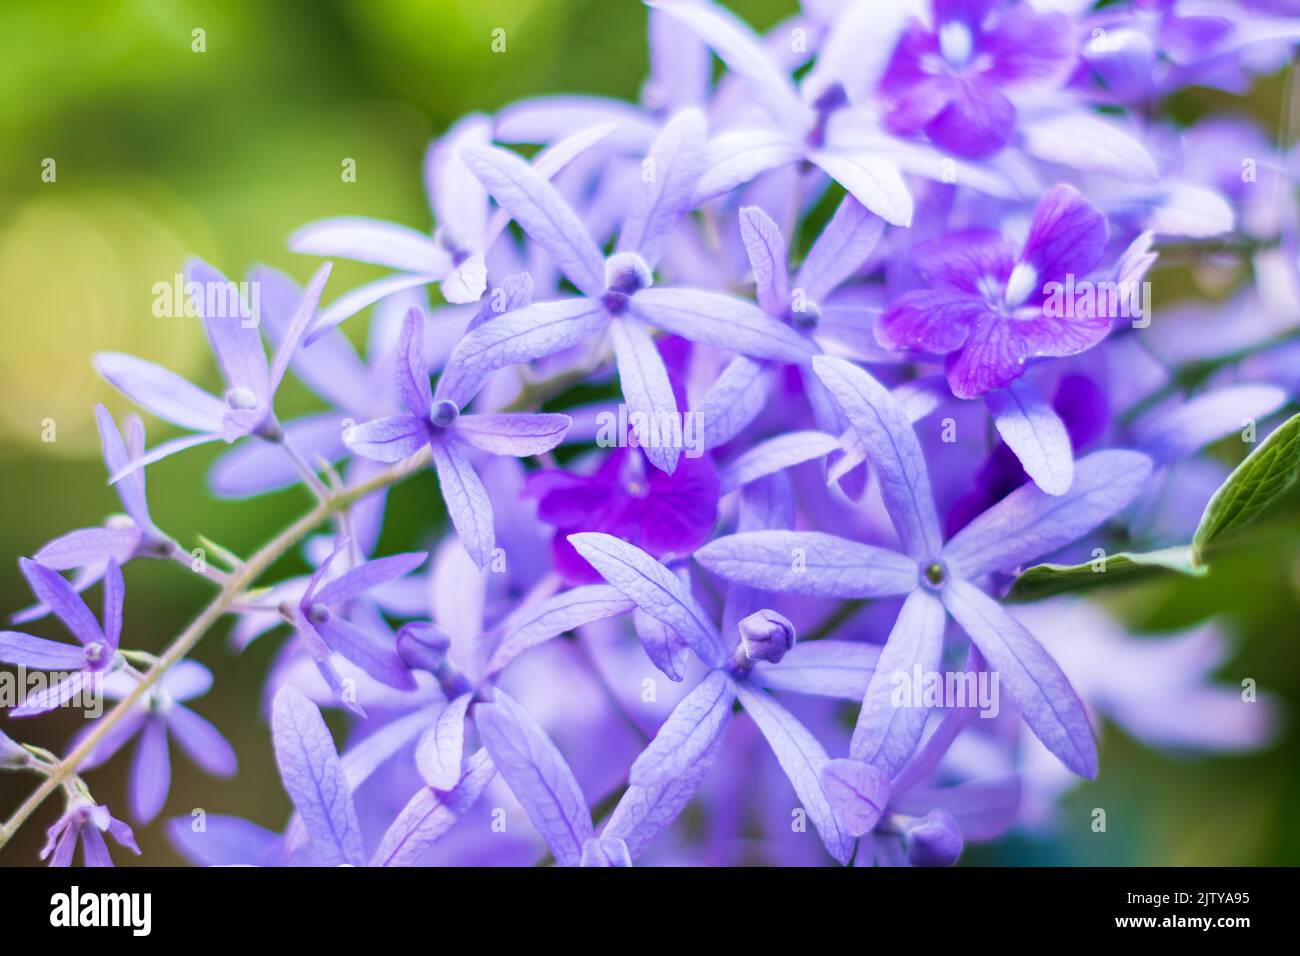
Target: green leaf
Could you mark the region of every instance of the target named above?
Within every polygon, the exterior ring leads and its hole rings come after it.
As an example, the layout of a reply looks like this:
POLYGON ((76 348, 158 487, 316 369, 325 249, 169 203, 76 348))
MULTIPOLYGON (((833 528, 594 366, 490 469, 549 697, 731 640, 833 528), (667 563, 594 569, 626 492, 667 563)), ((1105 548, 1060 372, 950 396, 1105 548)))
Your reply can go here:
POLYGON ((1300 472, 1300 414, 1292 417, 1272 432, 1231 474, 1209 500, 1192 541, 1193 559, 1198 564, 1203 561, 1207 549, 1225 535, 1246 525, 1256 518, 1295 483, 1300 472))
POLYGON ((1026 569, 1013 583, 1005 600, 1016 602, 1029 602, 1065 593, 1076 592, 1121 581, 1134 583, 1171 573, 1203 577, 1209 570, 1193 562, 1192 549, 1186 545, 1148 552, 1122 552, 1077 565, 1043 564, 1026 569))

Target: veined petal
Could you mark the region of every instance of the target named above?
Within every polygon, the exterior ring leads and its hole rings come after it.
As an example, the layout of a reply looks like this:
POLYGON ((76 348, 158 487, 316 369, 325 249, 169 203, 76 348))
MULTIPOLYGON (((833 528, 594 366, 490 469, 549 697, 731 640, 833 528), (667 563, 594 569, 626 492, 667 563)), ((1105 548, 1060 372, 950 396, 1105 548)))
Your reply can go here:
POLYGON ((906 415, 887 390, 864 370, 844 360, 818 356, 813 361, 814 371, 829 390, 866 447, 869 459, 880 481, 882 497, 905 549, 914 559, 927 560, 936 556, 942 545, 930 482, 920 444, 906 415))
POLYGON ((730 720, 732 707, 736 692, 732 680, 722 671, 714 670, 676 706, 647 746, 632 764, 628 779, 633 786, 653 787, 684 773, 711 749, 724 732, 730 720))
MULTIPOLYGON (((128 432, 139 439, 137 449, 131 451, 123 440, 109 411, 102 405, 97 405, 95 411, 104 459, 110 475, 128 466, 132 457, 137 456, 143 452, 143 426, 135 415, 128 419, 128 432)), ((145 492, 145 477, 143 472, 138 472, 132 479, 118 483, 117 492, 127 512, 140 530, 150 530, 154 528, 148 510, 145 492)), ((124 562, 125 558, 119 558, 119 563, 124 562)))
POLYGON ((387 463, 396 463, 409 457, 431 442, 431 427, 422 419, 404 415, 379 419, 355 425, 347 429, 344 435, 344 443, 357 454, 370 459, 387 463))
POLYGON ((739 221, 740 234, 754 278, 759 306, 767 315, 778 316, 783 315, 790 303, 787 247, 779 226, 759 207, 741 207, 739 221))
POLYGON ((466 550, 480 569, 486 569, 490 563, 495 543, 493 511, 487 492, 469 460, 452 442, 434 441, 431 445, 433 463, 438 475, 441 491, 453 524, 466 550))
POLYGON ((268 404, 271 395, 269 369, 258 324, 261 320, 252 313, 239 292, 239 287, 210 265, 198 259, 191 259, 186 266, 187 291, 196 286, 201 290, 199 295, 191 294, 191 302, 204 323, 208 338, 227 382, 230 386, 248 388, 258 399, 260 404, 268 404))
POLYGON ((162 419, 184 428, 205 432, 220 432, 227 407, 224 402, 160 366, 126 354, 107 352, 97 354, 94 359, 95 368, 111 384, 126 396, 162 419))
POLYGON ((408 273, 404 272, 380 278, 351 290, 338 298, 318 314, 304 340, 304 346, 309 348, 348 318, 373 304, 403 291, 430 284, 437 277, 426 273, 408 273))
POLYGON ((918 564, 906 555, 819 532, 763 530, 736 534, 716 539, 697 551, 694 557, 702 566, 728 579, 770 592, 841 598, 879 597, 909 593, 918 583, 918 564))
POLYGON ((527 712, 503 691, 496 689, 491 701, 476 705, 475 721, 485 746, 498 770, 524 808, 532 824, 544 838, 561 866, 575 866, 580 862, 584 843, 595 835, 586 800, 565 759, 545 732, 527 712))
POLYGON ((706 125, 703 114, 694 109, 685 109, 674 116, 655 140, 647 160, 653 173, 640 179, 640 188, 630 200, 617 248, 621 252, 636 252, 652 269, 660 257, 664 242, 676 221, 692 207, 693 192, 706 163, 705 145, 706 125))
POLYGON ((610 337, 614 350, 622 389, 635 436, 652 464, 669 475, 674 472, 681 453, 680 430, 682 425, 674 393, 663 360, 648 333, 637 323, 614 319, 610 324, 610 337))
POLYGON ((832 808, 821 780, 821 773, 829 758, 815 737, 791 714, 766 693, 738 683, 736 693, 742 705, 766 738, 813 824, 817 829, 828 852, 841 864, 846 864, 853 854, 853 838, 841 826, 832 808))
POLYGON ((800 268, 794 282, 794 287, 802 289, 807 297, 816 302, 822 302, 835 289, 862 266, 874 250, 884 231, 885 220, 873 214, 851 194, 845 196, 834 215, 819 235, 800 268))
POLYGON ((85 645, 93 643, 108 643, 104 632, 83 599, 59 573, 32 560, 19 557, 20 568, 34 595, 55 614, 75 638, 85 645))
POLYGON ((568 539, 582 556, 611 584, 632 600, 647 614, 678 633, 706 663, 717 667, 725 661, 725 652, 715 627, 682 582, 660 563, 640 549, 608 534, 596 532, 569 534, 568 539))
POLYGON ((317 310, 324 286, 330 276, 332 264, 327 262, 316 271, 300 299, 292 319, 284 332, 274 356, 270 378, 270 396, 274 394, 297 351, 307 330, 315 319, 317 310))
POLYGON ((437 790, 450 790, 455 787, 463 772, 462 764, 464 747, 466 714, 473 697, 473 693, 466 693, 450 701, 439 713, 434 725, 426 732, 417 745, 415 756, 417 768, 427 784, 437 790))
POLYGON ((1068 491, 1073 480, 1074 462, 1070 438, 1065 426, 1050 404, 1031 386, 1018 379, 1005 389, 989 392, 986 401, 998 432, 1020 461, 1026 472, 1039 488, 1051 495, 1060 495, 1068 491))
POLYGON ((850 641, 823 639, 818 641, 797 643, 777 664, 757 662, 752 677, 768 689, 861 702, 864 698, 881 653, 881 645, 850 641))
POLYGON ((809 430, 785 433, 758 444, 742 454, 726 468, 722 476, 721 493, 726 494, 762 477, 828 454, 841 448, 839 437, 822 432, 809 430))
POLYGON ((288 245, 291 251, 314 255, 344 258, 432 276, 443 274, 451 267, 450 255, 429 236, 411 228, 383 221, 361 217, 335 217, 308 224, 291 235, 288 245))
POLYGON ((608 321, 607 313, 598 301, 585 297, 537 303, 496 317, 474 329, 462 339, 450 356, 435 393, 437 399, 449 399, 462 408, 477 393, 489 371, 511 365, 524 363, 559 352, 583 341, 602 330, 608 321))
POLYGON ((89 528, 76 530, 54 539, 41 548, 33 557, 38 563, 55 570, 66 570, 99 564, 113 559, 123 564, 132 557, 141 539, 140 530, 133 525, 126 528, 89 528))
POLYGON ((345 604, 361 596, 374 588, 407 575, 425 562, 428 556, 426 551, 403 553, 365 561, 326 584, 315 592, 313 600, 331 606, 345 604))
POLYGON ((914 699, 918 672, 922 681, 938 670, 941 663, 946 616, 940 600, 931 592, 918 588, 909 595, 885 644, 863 702, 850 746, 850 757, 870 763, 892 778, 908 761, 920 742, 930 712, 922 700, 914 699), (897 693, 901 685, 911 690, 905 695, 897 693))
POLYGON ((392 646, 337 615, 332 615, 327 621, 313 625, 332 650, 336 651, 380 682, 400 690, 414 690, 416 685, 412 675, 392 646))
POLYGON ((796 364, 807 361, 817 350, 816 346, 789 326, 767 315, 752 303, 713 291, 685 288, 647 288, 631 296, 629 310, 637 319, 692 341, 756 358, 764 358, 796 364))
POLYGON ((969 579, 997 570, 1017 567, 1053 552, 1083 536, 1132 502, 1148 481, 1152 468, 1151 460, 1140 453, 1124 450, 1105 450, 1088 455, 1075 463, 1074 481, 1066 494, 1053 496, 1032 485, 1021 486, 971 522, 949 541, 941 554, 951 573, 969 579))
POLYGON ((519 654, 550 639, 589 623, 627 613, 635 607, 635 603, 616 588, 608 585, 585 585, 570 589, 511 616, 508 622, 510 629, 492 653, 486 668, 486 676, 491 676, 499 672, 519 654))
POLYGON ((86 665, 84 649, 78 646, 59 643, 13 631, 0 631, 0 661, 28 668, 53 671, 77 671, 86 665))
POLYGON ((495 775, 496 769, 485 750, 480 750, 467 761, 465 771, 454 788, 444 791, 426 787, 418 790, 387 830, 370 862, 371 866, 416 866, 426 851, 470 809, 495 775))
POLYGON ((750 93, 780 127, 800 136, 812 121, 811 112, 800 99, 790 79, 767 55, 760 39, 751 28, 729 11, 709 2, 696 3, 685 0, 653 0, 650 6, 684 24, 709 45, 730 70, 744 81, 750 93))
POLYGON ((947 582, 942 593, 944 604, 988 662, 990 669, 1000 677, 1000 685, 1018 712, 1041 742, 1072 771, 1087 778, 1095 777, 1097 770, 1097 754, 1091 726, 1083 705, 1061 669, 1043 647, 1023 626, 978 588, 959 578, 947 582))
POLYGON ((585 225, 553 186, 517 155, 498 148, 468 147, 461 151, 462 160, 487 189, 500 206, 507 211, 583 293, 596 298, 604 292, 604 260, 585 225))
POLYGON ((285 685, 277 693, 272 705, 272 729, 276 760, 284 785, 307 830, 313 849, 324 865, 352 864, 360 865, 364 862, 361 834, 351 792, 331 737, 317 707, 292 685, 285 685))
POLYGON ((843 187, 867 209, 894 225, 906 227, 911 225, 914 209, 912 197, 895 162, 890 158, 863 151, 823 151, 810 153, 809 159, 843 187))
POLYGON ((494 454, 527 457, 544 454, 562 443, 572 422, 570 416, 558 414, 521 413, 465 415, 458 417, 455 427, 455 435, 470 445, 494 454))
POLYGON ((771 127, 723 132, 708 142, 705 170, 697 183, 692 205, 697 207, 713 199, 726 195, 765 172, 792 164, 802 159, 802 151, 783 130, 771 127))
POLYGON ((917 289, 905 293, 890 303, 874 325, 875 338, 882 347, 895 350, 910 349, 936 354, 951 353, 964 345, 978 319, 990 311, 982 301, 972 296, 943 290, 917 289))
POLYGON ((696 410, 704 426, 704 448, 709 451, 730 441, 755 419, 766 403, 775 375, 774 368, 740 355, 727 365, 701 400, 696 410))
POLYGON ((428 416, 432 407, 433 398, 425 356, 423 331, 424 315, 419 309, 411 309, 404 318, 397 348, 395 363, 395 385, 398 393, 409 414, 418 418, 428 416))

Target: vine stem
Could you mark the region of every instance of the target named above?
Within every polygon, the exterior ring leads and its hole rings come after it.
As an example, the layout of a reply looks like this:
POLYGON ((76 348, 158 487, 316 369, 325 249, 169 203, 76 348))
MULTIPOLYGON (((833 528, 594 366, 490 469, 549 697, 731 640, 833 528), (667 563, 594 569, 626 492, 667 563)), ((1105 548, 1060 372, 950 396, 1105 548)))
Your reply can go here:
POLYGON ((53 792, 74 776, 95 747, 143 698, 169 668, 185 658, 217 620, 233 606, 241 593, 317 526, 367 495, 397 483, 430 461, 429 449, 425 448, 415 455, 351 487, 326 496, 312 509, 286 528, 226 577, 217 596, 181 633, 141 678, 132 691, 109 711, 74 750, 49 770, 40 784, 0 828, 0 849, 53 792))

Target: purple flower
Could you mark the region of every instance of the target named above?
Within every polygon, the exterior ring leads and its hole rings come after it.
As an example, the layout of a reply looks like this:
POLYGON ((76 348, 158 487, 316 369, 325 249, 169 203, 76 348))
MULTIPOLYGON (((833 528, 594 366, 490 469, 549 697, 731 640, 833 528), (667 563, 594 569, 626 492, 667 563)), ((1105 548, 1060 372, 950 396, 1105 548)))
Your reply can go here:
POLYGON ((692 194, 704 162, 704 119, 698 112, 687 110, 667 124, 650 151, 655 176, 635 194, 614 255, 605 260, 586 226, 558 192, 516 155, 499 149, 466 149, 463 159, 497 201, 566 275, 583 296, 533 304, 491 319, 473 330, 457 346, 438 385, 437 397, 463 406, 491 371, 563 351, 607 331, 634 431, 655 467, 671 473, 682 451, 676 443, 656 441, 649 426, 678 419, 678 404, 666 369, 647 327, 752 357, 799 363, 817 351, 804 338, 743 300, 702 289, 653 287, 652 273, 670 229, 693 205, 692 194))
MULTIPOLYGON (((860 841, 855 861, 856 866, 950 866, 957 861, 967 841, 991 840, 1005 833, 1014 822, 1022 800, 1022 781, 1014 774, 981 777, 941 786, 939 764, 973 715, 971 707, 945 708, 932 733, 892 778, 873 764, 855 758, 829 760, 821 775, 834 810, 846 829, 860 841)), ((977 653, 970 656, 978 671, 984 666, 977 653)))
MULTIPOLYGON (((760 612, 766 649, 757 663, 740 646, 747 628, 752 638, 756 632, 753 616, 738 625, 735 635, 725 640, 683 581, 643 551, 606 534, 590 532, 572 535, 573 546, 612 585, 634 602, 642 618, 637 629, 652 661, 673 680, 681 680, 681 663, 671 644, 691 651, 713 670, 676 707, 629 771, 630 786, 610 818, 603 835, 623 838, 633 858, 683 810, 716 757, 735 702, 739 702, 766 738, 830 855, 843 864, 851 858, 854 843, 835 817, 819 776, 829 757, 812 733, 765 689, 768 685, 804 694, 842 696, 845 670, 860 670, 864 658, 874 661, 874 650, 863 645, 825 640, 794 648, 793 625, 774 611, 760 612), (789 673, 781 674, 786 661, 797 663, 789 673)), ((732 592, 728 603, 747 600, 749 596, 732 592)), ((736 612, 724 611, 724 621, 736 612)))
POLYGON ((1016 109, 1005 93, 1017 88, 1046 88, 1067 78, 1074 64, 1074 27, 1063 13, 1037 13, 1027 4, 1000 4, 993 0, 931 0, 932 21, 912 20, 899 40, 879 85, 889 104, 884 122, 891 131, 904 137, 924 133, 936 146, 962 157, 981 158, 996 152, 1009 142, 1015 129, 1016 109))
MULTIPOLYGON (((177 546, 153 524, 147 506, 144 471, 131 472, 114 486, 127 514, 111 516, 104 527, 80 529, 64 534, 45 545, 33 556, 40 565, 57 570, 80 569, 73 583, 74 591, 82 591, 101 579, 110 560, 116 561, 120 566, 139 556, 164 557, 177 546)), ((111 415, 103 405, 97 405, 95 410, 105 464, 111 476, 125 469, 144 453, 144 428, 138 417, 133 415, 127 422, 128 441, 124 442, 111 415)), ((38 604, 13 615, 13 622, 22 623, 37 619, 48 613, 48 606, 38 604)))
POLYGON ((841 141, 831 120, 848 104, 844 88, 833 82, 811 97, 811 106, 803 101, 783 67, 774 62, 758 36, 732 13, 712 3, 689 0, 653 0, 652 8, 683 24, 712 49, 742 83, 768 122, 756 126, 751 122, 724 131, 710 141, 706 165, 695 188, 692 204, 698 205, 727 194, 764 173, 807 162, 846 189, 862 205, 892 225, 911 226, 914 209, 913 199, 893 156, 883 155, 877 146, 859 144, 850 136, 841 141))
MULTIPOLYGON (((402 225, 360 217, 341 217, 322 220, 302 227, 289 238, 291 251, 356 260, 396 269, 396 274, 377 279, 346 294, 322 312, 310 332, 306 343, 311 346, 325 333, 359 311, 389 296, 436 282, 448 303, 463 304, 479 301, 488 285, 488 256, 509 222, 505 214, 490 215, 487 192, 464 164, 461 153, 465 148, 490 146, 492 121, 479 113, 464 117, 428 148, 424 165, 425 185, 438 226, 432 238, 402 225)), ((612 124, 585 128, 538 154, 531 166, 542 179, 550 179, 612 130, 612 124)))
POLYGON ((77 799, 47 832, 48 839, 40 854, 42 860, 48 859, 50 867, 64 867, 71 866, 78 841, 82 844, 84 864, 89 867, 109 867, 113 865, 104 836, 106 832, 119 844, 137 855, 141 852, 128 825, 112 817, 106 807, 77 799))
POLYGON ((912 262, 931 287, 906 293, 890 304, 876 326, 877 339, 887 348, 908 348, 946 356, 946 374, 954 396, 972 399, 1009 385, 1023 374, 1029 358, 1074 355, 1091 347, 1107 335, 1112 317, 1102 314, 1059 316, 1049 303, 1055 284, 1085 278, 1100 262, 1108 239, 1105 218, 1072 187, 1062 185, 1052 189, 1036 207, 1027 239, 1021 249, 989 229, 968 229, 913 247, 912 262))
POLYGON ((268 441, 281 442, 284 436, 273 412, 273 397, 303 336, 311 322, 330 271, 329 263, 317 270, 288 333, 268 366, 257 320, 235 284, 209 265, 196 259, 187 264, 187 287, 191 293, 191 304, 202 320, 227 386, 223 398, 216 397, 158 365, 121 353, 99 353, 94 363, 101 375, 122 393, 166 421, 196 433, 161 444, 117 471, 109 481, 118 481, 136 469, 196 445, 217 440, 231 442, 251 434, 268 441))
POLYGON ((119 663, 118 648, 123 622, 124 584, 119 565, 110 558, 104 574, 103 627, 79 595, 58 572, 29 559, 19 558, 20 567, 34 594, 64 625, 80 643, 80 647, 59 643, 13 631, 0 631, 0 661, 30 668, 68 674, 52 686, 33 694, 10 712, 14 716, 28 716, 45 712, 67 703, 89 685, 94 686, 119 663))
MULTIPOLYGON (((183 704, 206 693, 212 685, 212 674, 202 665, 187 659, 166 671, 141 702, 102 739, 81 766, 87 771, 107 763, 132 737, 139 737, 131 768, 129 802, 133 817, 141 824, 147 824, 155 818, 165 802, 170 788, 171 775, 168 741, 169 734, 197 766, 214 776, 229 777, 237 771, 237 759, 232 747, 211 723, 183 704)), ((135 685, 135 679, 122 672, 117 672, 105 682, 105 696, 118 700, 124 698, 135 685)), ((79 736, 83 737, 95 728, 92 722, 79 736)))
MULTIPOLYGON (((449 398, 437 398, 431 390, 423 349, 423 314, 413 309, 404 320, 396 365, 397 388, 408 414, 378 419, 350 428, 344 439, 357 454, 381 462, 400 462, 428 446, 448 511, 463 544, 480 568, 488 568, 496 544, 491 502, 464 449, 467 445, 497 455, 531 456, 547 453, 562 441, 571 423, 569 416, 553 414, 520 414, 460 415, 460 404, 449 398)), ((446 375, 439 383, 440 395, 446 375)))
POLYGON ((683 557, 705 542, 716 523, 720 483, 710 455, 682 458, 672 475, 649 467, 641 449, 615 449, 603 460, 594 474, 586 475, 560 470, 545 469, 528 477, 527 494, 538 499, 538 518, 557 529, 553 541, 556 570, 570 584, 594 583, 603 580, 569 543, 567 535, 580 531, 602 531, 633 543, 657 558, 683 557))
POLYGON ((365 717, 365 712, 352 694, 346 692, 341 679, 330 661, 331 652, 338 653, 384 684, 399 689, 414 689, 415 683, 395 648, 345 618, 347 607, 375 588, 408 574, 426 560, 427 552, 407 553, 366 561, 326 583, 321 583, 333 563, 347 547, 347 540, 342 540, 316 570, 296 605, 286 606, 283 610, 324 679, 348 708, 365 717))
POLYGON ((975 519, 946 544, 942 541, 925 462, 916 436, 896 400, 865 371, 843 360, 818 357, 813 366, 864 442, 881 484, 881 493, 903 547, 902 554, 817 532, 748 531, 715 540, 696 553, 696 561, 721 576, 765 591, 832 598, 906 596, 863 703, 849 753, 892 775, 910 758, 921 738, 928 714, 926 707, 897 707, 892 698, 892 674, 939 671, 947 616, 953 617, 1001 678, 1001 686, 1035 735, 1074 772, 1090 778, 1096 774, 1096 750, 1088 717, 1061 670, 1031 634, 972 582, 993 571, 1013 568, 1069 544, 1130 503, 1142 488, 1153 467, 1145 456, 1129 451, 1101 451, 1078 461, 1071 490, 1056 498, 1032 486, 1022 487, 975 519))

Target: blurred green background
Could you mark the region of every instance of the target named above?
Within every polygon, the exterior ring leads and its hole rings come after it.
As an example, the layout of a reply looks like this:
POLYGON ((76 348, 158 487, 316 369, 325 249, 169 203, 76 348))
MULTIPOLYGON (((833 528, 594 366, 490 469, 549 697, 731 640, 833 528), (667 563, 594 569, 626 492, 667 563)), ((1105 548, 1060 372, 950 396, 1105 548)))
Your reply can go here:
MULTIPOLYGON (((0 3, 0 392, 0 461, 5 496, 0 538, 0 610, 7 614, 30 601, 14 560, 66 530, 99 523, 119 505, 105 484, 91 408, 103 400, 120 420, 128 404, 92 374, 90 355, 104 348, 136 353, 210 385, 216 376, 197 323, 152 317, 153 283, 171 280, 189 254, 201 255, 238 279, 253 262, 270 262, 304 281, 316 261, 287 253, 284 240, 299 224, 328 215, 363 214, 429 228, 419 164, 429 139, 463 113, 546 92, 599 92, 633 99, 646 71, 644 7, 632 0, 53 0, 0 3), (507 52, 490 51, 495 28, 506 29, 507 52), (356 182, 342 182, 341 163, 356 160, 356 182), (56 181, 40 178, 46 158, 55 161, 56 181), (192 51, 195 29, 204 30, 205 52, 192 51), (55 422, 56 441, 41 440, 47 418, 55 422)), ((1242 758, 1180 760, 1151 754, 1107 727, 1101 780, 1075 790, 1066 803, 1067 825, 1048 842, 1016 838, 968 853, 969 862, 1172 864, 1292 863, 1300 860, 1300 767, 1289 735, 1267 753, 1242 758), (1089 810, 1107 807, 1109 832, 1091 833, 1089 810)), ((1208 580, 1128 590, 1113 599, 1137 626, 1157 630, 1193 623, 1216 610, 1240 649, 1224 680, 1248 677, 1292 702, 1300 700, 1296 645, 1300 605, 1300 507, 1271 519, 1266 542, 1226 556, 1208 580)), ((278 827, 288 814, 257 696, 277 639, 262 641, 239 659, 228 655, 221 627, 202 643, 195 657, 215 670, 217 689, 197 705, 237 746, 241 772, 229 782, 204 777, 178 756, 165 817, 201 807, 278 827)), ((187 546, 201 532, 246 553, 302 511, 307 501, 297 489, 244 503, 222 503, 206 495, 203 476, 218 450, 209 446, 149 468, 150 499, 156 521, 187 546)), ((127 639, 131 647, 160 651, 203 604, 208 588, 178 568, 139 561, 128 568, 127 639)), ((393 493, 388 546, 428 526, 430 480, 422 477, 393 493)), ((71 714, 0 722, 11 736, 60 751, 75 727, 71 714)), ((0 864, 31 864, 61 804, 52 798, 4 850, 0 864)), ((123 807, 126 759, 89 775, 98 799, 123 807)), ((737 0, 729 5, 756 26, 769 26, 794 9, 780 0, 737 0)), ((179 863, 157 823, 136 831, 148 864, 179 863)), ((35 777, 0 775, 0 814, 7 816, 34 784, 35 777)), ((338 262, 330 286, 336 293, 380 273, 338 262)), ((1253 105, 1266 124, 1275 123, 1281 83, 1265 84, 1253 105)), ((280 411, 310 408, 306 395, 290 380, 280 411)), ((46 622, 29 629, 56 638, 58 627, 46 622)), ((152 445, 164 427, 147 418, 152 445)))

